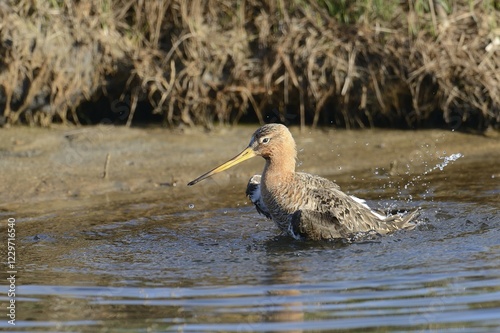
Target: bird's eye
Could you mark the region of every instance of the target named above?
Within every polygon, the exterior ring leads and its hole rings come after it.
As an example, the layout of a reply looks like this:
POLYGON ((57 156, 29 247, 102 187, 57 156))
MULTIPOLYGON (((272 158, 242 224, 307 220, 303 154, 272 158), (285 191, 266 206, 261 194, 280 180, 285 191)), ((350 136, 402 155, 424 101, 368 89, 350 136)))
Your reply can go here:
POLYGON ((266 137, 262 139, 262 143, 267 144, 270 140, 270 138, 266 137))

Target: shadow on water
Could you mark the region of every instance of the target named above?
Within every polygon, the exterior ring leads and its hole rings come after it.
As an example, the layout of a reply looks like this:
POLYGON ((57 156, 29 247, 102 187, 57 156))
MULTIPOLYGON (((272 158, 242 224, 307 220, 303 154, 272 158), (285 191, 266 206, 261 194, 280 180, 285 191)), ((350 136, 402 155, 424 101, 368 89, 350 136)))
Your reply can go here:
POLYGON ((17 301, 18 307, 16 326, 12 327, 2 320, 0 327, 18 331, 117 331, 126 332, 149 331, 309 331, 334 330, 358 332, 373 331, 447 331, 490 332, 500 328, 500 225, 499 214, 500 178, 497 161, 451 165, 445 172, 430 172, 420 183, 404 188, 405 178, 390 184, 387 177, 373 172, 335 179, 350 193, 368 199, 371 205, 382 209, 423 207, 417 230, 397 232, 391 235, 349 244, 338 242, 300 242, 278 235, 273 224, 259 216, 243 197, 241 188, 230 187, 219 190, 206 209, 197 209, 189 196, 177 196, 174 201, 151 197, 141 203, 124 202, 116 206, 106 205, 83 211, 67 211, 35 218, 19 218, 23 236, 20 240, 20 257, 17 301))

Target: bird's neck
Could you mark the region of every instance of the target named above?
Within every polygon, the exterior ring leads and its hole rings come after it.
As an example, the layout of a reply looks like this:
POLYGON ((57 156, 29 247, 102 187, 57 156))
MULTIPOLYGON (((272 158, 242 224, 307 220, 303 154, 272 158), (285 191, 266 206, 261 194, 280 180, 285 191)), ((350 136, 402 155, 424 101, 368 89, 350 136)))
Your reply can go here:
POLYGON ((295 154, 278 154, 282 156, 274 156, 270 158, 266 159, 266 164, 262 175, 263 179, 263 183, 269 190, 276 189, 290 182, 295 172, 295 154))

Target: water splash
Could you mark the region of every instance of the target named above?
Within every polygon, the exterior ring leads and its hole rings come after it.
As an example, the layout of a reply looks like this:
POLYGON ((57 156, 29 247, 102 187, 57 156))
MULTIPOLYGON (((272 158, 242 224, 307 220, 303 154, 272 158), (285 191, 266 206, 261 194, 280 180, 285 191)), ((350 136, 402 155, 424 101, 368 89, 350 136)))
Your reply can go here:
POLYGON ((434 167, 424 173, 424 175, 435 170, 439 168, 441 172, 450 162, 453 162, 457 160, 462 157, 463 157, 463 154, 459 153, 455 153, 457 154, 451 154, 453 155, 443 157, 444 161, 443 162, 438 164, 434 167))
MULTIPOLYGON (((433 195, 429 182, 425 180, 425 176, 434 171, 437 170, 443 171, 446 166, 464 156, 460 153, 456 153, 449 156, 439 157, 443 161, 430 168, 427 168, 424 172, 414 177, 403 186, 402 186, 397 182, 390 181, 389 183, 383 185, 382 189, 396 188, 396 196, 390 196, 391 202, 381 203, 379 209, 388 213, 397 208, 396 202, 391 200, 405 201, 407 203, 412 203, 414 199, 413 195, 409 191, 413 186, 419 185, 425 188, 424 193, 422 193, 422 198, 424 199, 429 196, 433 195)), ((425 166, 429 163, 423 162, 425 166)), ((407 175, 411 174, 408 170, 407 175)))
MULTIPOLYGON (((448 165, 453 162, 464 156, 460 153, 456 153, 449 156, 440 157, 443 161, 439 163, 433 167, 425 171, 421 174, 413 178, 406 184, 405 183, 404 189, 407 190, 410 186, 414 186, 416 181, 417 182, 421 181, 423 177, 434 171, 438 169, 441 171, 448 165)), ((411 195, 410 197, 410 202, 411 200, 411 195)))

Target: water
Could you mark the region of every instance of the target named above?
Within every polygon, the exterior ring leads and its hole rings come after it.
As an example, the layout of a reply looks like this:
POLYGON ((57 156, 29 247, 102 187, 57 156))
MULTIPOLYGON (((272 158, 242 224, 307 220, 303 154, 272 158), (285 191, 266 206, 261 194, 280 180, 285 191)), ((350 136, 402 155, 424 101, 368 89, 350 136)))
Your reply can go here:
POLYGON ((456 153, 449 156, 445 156, 440 158, 444 161, 440 163, 439 163, 431 168, 423 172, 422 174, 415 177, 403 187, 407 190, 409 186, 413 185, 417 182, 421 181, 423 177, 427 176, 429 173, 439 169, 441 172, 448 165, 453 162, 464 156, 460 153, 456 153))
MULTIPOLYGON (((0 322, 0 329, 19 332, 179 332, 242 332, 340 331, 345 332, 387 331, 398 332, 491 332, 500 330, 500 187, 498 161, 493 156, 490 160, 456 162, 442 170, 430 172, 405 189, 403 185, 387 187, 389 177, 372 172, 335 177, 348 193, 367 199, 373 207, 423 208, 419 226, 413 230, 351 244, 328 242, 300 242, 278 235, 275 226, 258 215, 245 198, 241 186, 218 188, 208 182, 202 197, 194 197, 178 187, 169 189, 168 197, 162 192, 107 203, 104 198, 90 208, 62 210, 36 217, 17 216, 19 260, 16 299, 17 309, 16 326, 8 325, 5 318, 0 322), (411 201, 403 200, 409 195, 413 196, 411 201)), ((6 304, 6 288, 3 284, 1 294, 2 304, 6 304)), ((405 184, 411 180, 409 176, 398 183, 405 184)))

